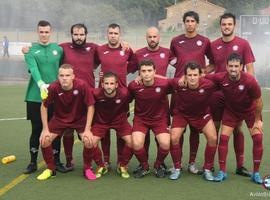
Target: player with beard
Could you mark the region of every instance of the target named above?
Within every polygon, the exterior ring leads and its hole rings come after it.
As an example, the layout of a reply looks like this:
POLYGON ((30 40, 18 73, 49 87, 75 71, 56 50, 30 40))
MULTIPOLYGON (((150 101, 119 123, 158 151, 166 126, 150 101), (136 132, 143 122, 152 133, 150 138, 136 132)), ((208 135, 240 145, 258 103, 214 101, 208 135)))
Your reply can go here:
MULTIPOLYGON (((169 64, 174 65, 176 62, 176 60, 169 49, 161 46, 159 44, 160 39, 160 35, 159 30, 155 27, 151 27, 147 29, 146 35, 146 39, 148 46, 140 49, 135 52, 131 62, 130 61, 130 66, 129 71, 130 69, 132 73, 134 73, 138 70, 138 66, 139 62, 145 59, 151 59, 155 64, 156 70, 156 74, 164 76, 166 76, 167 69, 169 65, 169 64)), ((146 136, 144 146, 147 153, 148 155, 149 153, 150 140, 150 136, 149 132, 146 136)), ((135 173, 143 166, 138 166, 134 171, 133 173, 135 173)), ((162 165, 165 168, 167 168, 164 162, 162 165)), ((169 106, 169 101, 168 103, 168 108, 169 106)), ((158 145, 157 141, 156 142, 158 145)))
MULTIPOLYGON (((183 14, 183 21, 185 29, 185 33, 178 36, 172 39, 170 48, 172 52, 177 59, 177 62, 175 66, 176 70, 175 71, 175 77, 180 78, 184 75, 184 67, 187 62, 193 61, 197 63, 202 67, 202 71, 205 71, 206 67, 206 61, 205 56, 211 61, 210 41, 209 39, 197 33, 197 28, 199 24, 199 14, 193 11, 189 11, 183 14)), ((200 174, 203 172, 197 168, 195 164, 195 161, 198 149, 199 143, 199 131, 195 129, 190 126, 191 131, 189 141, 190 139, 190 154, 188 170, 194 174, 200 174)), ((174 102, 178 101, 173 93, 171 101, 171 110, 175 109, 174 108, 174 102)), ((183 135, 180 139, 180 148, 182 152, 183 141, 184 141, 183 135)))
POLYGON ((234 129, 242 125, 243 121, 246 123, 253 141, 253 172, 251 176, 251 181, 258 184, 262 184, 262 178, 259 173, 259 169, 263 152, 263 148, 262 111, 263 105, 260 87, 254 77, 248 73, 243 72, 243 62, 241 57, 238 53, 233 53, 227 58, 226 71, 220 73, 207 75, 206 77, 214 82, 224 94, 225 102, 224 110, 222 120, 221 133, 218 146, 220 170, 214 180, 220 182, 227 178, 226 161, 228 150, 228 146, 229 138, 233 132, 234 129))
MULTIPOLYGON (((104 76, 101 83, 101 88, 96 89, 94 90, 95 106, 95 112, 93 122, 92 131, 94 136, 93 141, 94 148, 97 148, 100 152, 98 145, 99 141, 103 138, 110 129, 115 129, 117 136, 121 138, 125 141, 125 145, 123 149, 122 154, 123 158, 119 164, 119 171, 122 178, 129 178, 129 174, 127 168, 128 163, 131 158, 133 154, 131 132, 131 126, 128 121, 127 117, 126 108, 130 101, 130 96, 126 87, 118 88, 117 76, 111 72, 107 72, 104 76)), ((99 178, 107 172, 107 169, 101 167, 96 170, 96 177, 99 178)), ((102 160, 102 156, 103 155, 99 154, 99 159, 102 160)))
MULTIPOLYGON (((253 64, 255 60, 253 53, 249 44, 247 41, 235 35, 234 30, 235 30, 236 20, 234 15, 230 13, 224 13, 220 18, 220 26, 222 37, 217 39, 211 43, 211 49, 213 56, 213 60, 210 62, 213 63, 212 68, 207 69, 210 71, 219 72, 226 72, 226 60, 228 56, 232 53, 236 53, 240 55, 243 59, 243 64, 245 69, 247 73, 254 76, 254 68, 253 64)), ((236 170, 236 174, 244 176, 250 176, 250 172, 244 167, 244 135, 241 126, 237 126, 234 130, 234 147, 236 158, 237 165, 236 170)), ((215 92, 211 98, 211 112, 216 125, 217 133, 219 129, 225 102, 223 93, 219 91, 215 92)))
MULTIPOLYGON (((63 43, 59 45, 63 48, 64 54, 62 63, 69 64, 73 65, 73 70, 76 77, 86 82, 90 88, 95 88, 95 82, 94 71, 98 65, 96 63, 96 52, 98 45, 92 43, 86 42, 88 32, 87 27, 83 24, 79 23, 71 26, 70 33, 71 31, 72 42, 63 43)), ((74 167, 73 154, 72 156, 74 139, 73 130, 70 129, 65 131, 63 138, 63 142, 66 158, 66 167, 67 171, 72 171, 74 167)))
MULTIPOLYGON (((116 74, 118 78, 118 82, 119 88, 127 87, 127 81, 126 79, 128 71, 128 63, 131 59, 133 52, 131 49, 124 50, 120 41, 121 35, 121 27, 117 24, 110 24, 107 29, 107 36, 108 42, 105 44, 97 48, 98 61, 101 67, 100 71, 100 75, 104 74, 108 72, 112 72, 116 74)), ((104 159, 109 169, 110 167, 110 136, 109 131, 101 142, 104 159)), ((124 147, 124 142, 120 137, 117 140, 117 156, 118 154, 117 163, 121 163, 122 156, 121 153, 124 147)), ((128 105, 127 107, 127 113, 128 111, 128 105)), ((117 169, 119 170, 119 166, 117 169)))

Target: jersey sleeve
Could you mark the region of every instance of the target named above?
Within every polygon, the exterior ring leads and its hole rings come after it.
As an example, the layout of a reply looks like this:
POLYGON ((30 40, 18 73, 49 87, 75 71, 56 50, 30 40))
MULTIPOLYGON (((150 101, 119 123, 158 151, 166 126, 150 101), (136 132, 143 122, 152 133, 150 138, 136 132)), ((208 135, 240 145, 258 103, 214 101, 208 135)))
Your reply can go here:
POLYGON ((24 55, 25 61, 28 69, 31 74, 31 75, 36 83, 41 80, 42 80, 41 77, 40 72, 38 66, 38 65, 34 56, 33 48, 30 48, 29 52, 24 55))
POLYGON ((259 98, 260 96, 261 98, 261 90, 259 85, 257 81, 252 77, 251 82, 250 80, 250 84, 249 93, 252 99, 254 99, 254 100, 259 98))
POLYGON ((100 47, 96 44, 93 44, 94 58, 94 69, 96 69, 100 64, 100 60, 98 54, 98 47, 100 47))
POLYGON ((95 103, 94 95, 93 94, 93 90, 90 88, 85 84, 84 85, 84 103, 88 106, 94 105, 95 103))
POLYGON ((134 53, 131 58, 128 64, 128 68, 127 72, 130 73, 135 73, 138 69, 138 61, 136 53, 134 53))
POLYGON ((245 42, 244 51, 243 57, 244 63, 245 65, 251 63, 255 62, 255 58, 251 48, 248 42, 247 41, 245 42))

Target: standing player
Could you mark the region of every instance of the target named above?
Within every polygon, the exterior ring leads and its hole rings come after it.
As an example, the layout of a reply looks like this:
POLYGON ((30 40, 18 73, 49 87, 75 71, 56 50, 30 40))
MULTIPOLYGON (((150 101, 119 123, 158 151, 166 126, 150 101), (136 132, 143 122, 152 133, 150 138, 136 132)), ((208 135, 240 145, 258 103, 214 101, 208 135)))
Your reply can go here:
MULTIPOLYGON (((92 132, 94 136, 93 141, 93 146, 99 148, 98 144, 101 138, 103 138, 110 129, 115 129, 117 135, 125 141, 125 145, 122 152, 121 152, 123 157, 120 163, 118 171, 120 172, 122 178, 129 178, 129 174, 127 170, 127 165, 133 154, 131 132, 131 127, 127 119, 127 114, 126 109, 128 105, 130 100, 130 96, 126 87, 118 88, 118 84, 117 77, 114 73, 108 72, 104 74, 103 79, 101 83, 102 88, 95 89, 94 94, 95 102, 95 112, 93 121, 92 132)), ((96 174, 97 178, 101 176, 107 172, 107 168, 98 168, 96 174)), ((100 155, 100 160, 102 160, 101 153, 100 155)))
MULTIPOLYGON (((200 65, 204 71, 206 67, 206 63, 205 56, 209 59, 211 59, 210 43, 209 39, 197 33, 197 28, 199 24, 199 14, 193 11, 187 11, 183 16, 183 21, 185 28, 185 33, 176 37, 172 39, 170 49, 177 59, 177 62, 175 66, 176 70, 175 73, 175 77, 180 78, 184 75, 184 66, 187 62, 194 61, 200 65)), ((191 127, 190 140, 190 153, 189 166, 188 168, 191 173, 196 174, 200 174, 201 172, 195 165, 195 161, 198 149, 199 143, 199 131, 195 130, 195 129, 191 127)), ((171 106, 171 110, 173 110, 174 102, 178 100, 172 94, 171 106)), ((182 151, 183 140, 183 136, 180 142, 180 148, 182 151)))
MULTIPOLYGON (((220 18, 220 25, 222 37, 212 42, 211 47, 211 51, 213 55, 213 61, 210 63, 213 63, 215 73, 222 72, 226 72, 226 60, 231 53, 236 53, 240 55, 243 59, 243 64, 246 69, 247 73, 254 75, 254 68, 253 64, 255 60, 253 53, 249 44, 247 41, 239 37, 235 36, 234 32, 236 21, 235 16, 230 13, 224 13, 220 18)), ((236 156, 237 166, 236 170, 236 174, 244 176, 250 176, 250 174, 244 166, 244 135, 241 126, 235 128, 234 133, 234 148, 236 156)), ((214 93, 211 99, 211 112, 216 125, 217 130, 219 130, 220 122, 221 120, 225 102, 224 101, 224 96, 221 91, 219 91, 214 93)))
POLYGON ((134 153, 136 156, 142 167, 134 175, 135 178, 140 178, 145 176, 150 172, 149 167, 147 153, 144 147, 145 137, 149 129, 153 131, 159 144, 157 153, 157 157, 154 166, 154 172, 156 176, 160 178, 165 176, 165 169, 161 165, 164 161, 169 152, 170 144, 170 138, 168 124, 168 103, 167 94, 170 88, 168 80, 154 77, 155 73, 155 66, 152 60, 142 60, 139 65, 139 73, 143 84, 138 84, 133 80, 129 85, 129 90, 132 96, 135 100, 135 113, 133 123, 132 136, 134 153))
POLYGON ((219 152, 219 160, 220 170, 218 174, 215 178, 215 181, 222 181, 227 178, 226 167, 226 159, 228 151, 228 146, 229 138, 235 128, 240 127, 244 120, 246 123, 253 141, 253 165, 254 163, 253 173, 251 179, 254 183, 262 184, 262 179, 259 173, 259 167, 261 162, 263 151, 263 147, 262 140, 263 136, 262 127, 262 109, 263 105, 260 88, 257 82, 253 76, 247 73, 243 72, 243 64, 241 56, 233 52, 228 58, 226 68, 227 72, 223 72, 207 76, 206 78, 213 80, 223 92, 225 99, 225 106, 222 119, 222 124, 218 150, 219 152))
MULTIPOLYGON (((72 42, 63 43, 59 45, 63 48, 64 53, 62 63, 66 64, 70 64, 73 66, 73 70, 76 77, 80 79, 85 81, 90 88, 95 88, 95 82, 94 71, 97 65, 96 63, 97 53, 97 45, 93 43, 86 42, 87 35, 88 31, 86 25, 78 23, 71 26, 70 33, 71 31, 72 42)), ((66 168, 68 171, 72 170, 74 166, 72 153, 73 149, 74 137, 71 130, 67 130, 64 135, 63 138, 64 149, 65 151, 67 163, 66 164, 66 168)))
MULTIPOLYGON (((128 71, 128 63, 131 59, 133 53, 131 49, 123 50, 120 42, 121 30, 119 24, 110 24, 107 29, 107 35, 108 43, 98 47, 97 51, 98 55, 98 59, 101 66, 101 74, 104 74, 108 72, 112 72, 116 74, 118 78, 118 82, 119 88, 125 87, 127 86, 126 79, 128 71)), ((105 162, 110 169, 110 136, 109 131, 102 141, 102 149, 105 162)), ((117 145, 118 163, 122 162, 121 161, 121 153, 124 146, 124 141, 120 137, 117 141, 117 145)), ((127 111, 128 113, 128 106, 127 111)))
MULTIPOLYGON (((63 52, 61 47, 54 43, 50 43, 50 37, 52 33, 52 29, 50 23, 43 20, 38 23, 37 27, 37 31, 39 38, 39 43, 34 43, 27 54, 25 54, 25 61, 28 69, 31 75, 27 90, 25 99, 26 103, 27 111, 27 119, 31 121, 32 131, 30 139, 30 148, 31 162, 24 171, 25 174, 29 174, 35 172, 37 169, 37 158, 39 146, 39 140, 40 134, 42 130, 42 124, 40 114, 41 98, 47 97, 47 88, 49 84, 57 79, 58 69, 61 58, 63 52)), ((60 160, 58 155, 56 160, 57 170, 58 170, 64 173, 65 169, 60 160)), ((54 144, 54 149, 59 155, 60 149, 60 141, 61 140, 57 139, 54 144)), ((48 117, 51 118, 52 111, 50 108, 48 117)))
MULTIPOLYGON (((160 35, 159 30, 155 27, 151 27, 147 29, 146 35, 146 39, 148 46, 140 49, 136 51, 132 59, 132 62, 130 62, 130 69, 132 73, 136 72, 138 69, 138 63, 145 59, 150 59, 154 62, 156 70, 156 74, 164 76, 166 76, 167 69, 169 65, 169 64, 174 65, 176 62, 176 60, 169 49, 167 48, 161 47, 159 44, 160 39, 160 35)), ((147 153, 148 155, 149 153, 150 139, 150 134, 147 134, 145 140, 145 149, 147 153)), ((134 174, 138 170, 141 166, 139 166, 135 169, 134 174)), ((165 164, 163 162, 163 167, 167 168, 165 164)), ((169 101, 168 103, 168 108, 169 106, 169 101)))
POLYGON ((42 103, 41 110, 41 115, 43 127, 42 133, 40 137, 40 141, 41 143, 43 156, 48 168, 36 178, 39 180, 45 180, 56 175, 55 169, 55 165, 53 161, 53 153, 51 144, 54 139, 62 135, 66 128, 75 129, 80 135, 84 144, 83 156, 84 160, 84 174, 87 179, 91 180, 95 179, 95 176, 91 170, 89 160, 91 152, 96 153, 93 147, 93 136, 90 130, 94 113, 94 100, 89 88, 85 82, 79 79, 75 79, 72 66, 68 64, 62 64, 59 69, 58 81, 53 82, 48 89, 48 98, 42 103), (53 103, 54 109, 54 113, 52 119, 47 123, 47 114, 48 106, 53 103))
POLYGON ((173 88, 178 99, 182 100, 175 103, 175 108, 173 111, 173 119, 171 129, 171 146, 170 150, 172 158, 174 162, 174 169, 172 173, 169 178, 172 180, 175 180, 179 178, 181 173, 181 162, 182 154, 181 150, 179 146, 179 141, 183 134, 186 127, 188 123, 198 130, 203 132, 205 135, 207 140, 207 144, 205 150, 204 176, 205 180, 211 181, 215 180, 210 170, 213 166, 214 160, 217 144, 217 135, 214 123, 211 117, 209 107, 209 102, 208 100, 216 89, 215 84, 211 81, 200 77, 201 75, 201 68, 197 63, 190 62, 185 65, 185 75, 187 82, 187 87, 180 87, 178 84, 178 79, 173 79, 172 82, 173 88))

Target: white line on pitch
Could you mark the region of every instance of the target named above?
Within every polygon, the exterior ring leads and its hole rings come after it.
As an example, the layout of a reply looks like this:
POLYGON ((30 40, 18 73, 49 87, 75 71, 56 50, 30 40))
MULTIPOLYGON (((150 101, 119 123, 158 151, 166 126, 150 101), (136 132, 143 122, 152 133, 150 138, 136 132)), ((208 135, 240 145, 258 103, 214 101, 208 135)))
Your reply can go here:
POLYGON ((21 120, 25 120, 26 118, 27 117, 23 117, 21 118, 6 118, 0 119, 0 121, 8 121, 21 120))

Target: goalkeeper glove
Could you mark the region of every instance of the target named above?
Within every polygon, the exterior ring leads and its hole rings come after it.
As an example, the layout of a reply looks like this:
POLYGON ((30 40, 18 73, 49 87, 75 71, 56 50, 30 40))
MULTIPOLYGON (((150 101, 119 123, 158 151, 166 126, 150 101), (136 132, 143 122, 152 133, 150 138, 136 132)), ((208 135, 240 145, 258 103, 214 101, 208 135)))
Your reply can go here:
POLYGON ((50 85, 45 83, 41 80, 39 81, 38 82, 38 86, 40 90, 40 95, 42 100, 46 99, 48 96, 48 89, 47 89, 49 86, 50 85))

